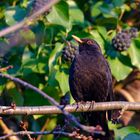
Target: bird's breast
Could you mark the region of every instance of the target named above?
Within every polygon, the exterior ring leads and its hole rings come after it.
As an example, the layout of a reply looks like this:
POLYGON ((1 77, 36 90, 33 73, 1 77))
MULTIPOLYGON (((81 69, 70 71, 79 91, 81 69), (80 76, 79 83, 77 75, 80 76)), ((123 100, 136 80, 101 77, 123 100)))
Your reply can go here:
POLYGON ((105 101, 107 97, 108 91, 107 92, 109 84, 108 83, 108 74, 110 74, 110 72, 108 68, 108 66, 104 57, 101 55, 96 56, 95 54, 94 56, 80 55, 80 54, 76 56, 74 61, 70 69, 70 76, 69 80, 71 92, 75 100, 78 101, 84 100, 85 101, 89 101, 93 100, 98 101, 102 100, 105 101))

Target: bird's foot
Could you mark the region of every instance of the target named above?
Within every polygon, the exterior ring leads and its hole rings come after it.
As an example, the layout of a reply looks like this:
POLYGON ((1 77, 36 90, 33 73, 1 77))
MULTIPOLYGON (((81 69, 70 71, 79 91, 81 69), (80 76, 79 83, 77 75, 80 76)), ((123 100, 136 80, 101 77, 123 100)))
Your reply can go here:
POLYGON ((128 106, 124 106, 120 112, 120 116, 117 118, 120 119, 124 113, 128 108, 128 106))
POLYGON ((76 104, 76 110, 74 111, 76 111, 80 108, 82 108, 86 102, 82 101, 79 102, 74 103, 75 106, 76 104))
POLYGON ((79 101, 81 102, 76 102, 74 105, 76 104, 76 111, 80 108, 82 108, 86 105, 88 105, 88 110, 92 109, 93 108, 94 108, 95 101, 85 101, 87 102, 83 101, 79 101))
POLYGON ((89 104, 89 110, 94 108, 95 102, 96 101, 88 101, 85 103, 89 104))
POLYGON ((112 118, 112 122, 115 123, 119 123, 121 119, 121 118, 126 110, 128 109, 128 106, 126 106, 121 109, 123 110, 118 111, 120 110, 115 111, 115 113, 113 113, 112 118))
POLYGON ((119 110, 115 110, 117 111, 113 111, 111 119, 112 123, 116 124, 120 123, 120 117, 121 115, 119 110))

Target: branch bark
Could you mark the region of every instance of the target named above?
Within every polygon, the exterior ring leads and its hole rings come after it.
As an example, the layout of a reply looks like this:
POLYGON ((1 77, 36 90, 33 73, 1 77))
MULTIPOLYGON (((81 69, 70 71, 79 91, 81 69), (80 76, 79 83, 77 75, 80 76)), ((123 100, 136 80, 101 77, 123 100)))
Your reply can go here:
MULTIPOLYGON (((90 102, 86 103, 80 103, 72 105, 60 106, 62 108, 64 107, 64 111, 71 113, 74 112, 83 112, 98 111, 111 110, 115 110, 122 109, 127 107, 127 110, 135 111, 139 111, 140 109, 140 102, 133 102, 117 101, 115 102, 102 102, 94 103, 90 102)), ((14 109, 13 109, 8 106, 0 106, 0 114, 3 115, 31 115, 48 114, 59 114, 63 113, 58 107, 54 106, 46 106, 28 107, 17 107, 14 109)))

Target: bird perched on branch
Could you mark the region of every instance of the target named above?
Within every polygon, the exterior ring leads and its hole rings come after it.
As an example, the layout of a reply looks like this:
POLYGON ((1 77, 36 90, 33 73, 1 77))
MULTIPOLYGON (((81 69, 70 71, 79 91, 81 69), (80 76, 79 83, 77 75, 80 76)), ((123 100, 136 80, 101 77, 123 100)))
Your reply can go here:
MULTIPOLYGON (((111 101, 113 100, 112 79, 111 72, 108 64, 106 60, 102 54, 101 51, 100 47, 97 42, 91 39, 81 39, 73 35, 72 37, 79 43, 79 52, 75 57, 70 68, 69 82, 71 93, 76 102, 78 102, 85 101, 83 102, 89 101, 102 102, 111 101)), ((101 112, 88 112, 84 113, 83 117, 87 120, 89 125, 93 126, 100 125, 102 128, 106 133, 105 137, 101 139, 104 140, 106 136, 107 137, 109 137, 109 131, 107 123, 107 119, 106 115, 107 111, 103 111, 101 112)), ((111 115, 111 112, 108 112, 108 116, 110 119, 111 115)), ((110 139, 108 138, 106 139, 108 140, 110 139)))

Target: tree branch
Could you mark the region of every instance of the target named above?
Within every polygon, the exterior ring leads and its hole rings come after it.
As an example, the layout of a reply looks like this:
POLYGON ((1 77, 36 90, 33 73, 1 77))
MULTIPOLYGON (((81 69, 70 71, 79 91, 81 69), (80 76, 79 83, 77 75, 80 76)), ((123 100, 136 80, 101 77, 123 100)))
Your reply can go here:
MULTIPOLYGON (((111 110, 115 110, 122 109, 127 106, 127 110, 135 111, 139 111, 140 109, 140 102, 133 102, 118 101, 114 102, 102 102, 94 103, 90 102, 86 103, 80 103, 72 105, 66 105, 65 108, 62 104, 60 107, 65 109, 63 110, 70 113, 77 112, 83 112, 98 111, 111 110)), ((0 115, 32 115, 49 114, 59 114, 63 113, 58 107, 54 106, 46 106, 26 107, 15 107, 15 109, 10 108, 10 106, 0 106, 0 115)))
POLYGON ((0 140, 4 140, 12 136, 15 136, 19 135, 23 136, 28 134, 31 135, 44 135, 53 134, 57 134, 69 137, 72 137, 70 138, 74 137, 74 133, 65 132, 59 131, 45 131, 41 132, 39 131, 35 132, 31 131, 17 131, 19 132, 14 132, 10 134, 2 136, 0 136, 0 140))
POLYGON ((0 30, 0 37, 4 36, 17 30, 22 28, 27 27, 32 23, 32 21, 42 14, 48 10, 55 4, 60 1, 58 0, 48 0, 48 2, 40 9, 32 15, 26 18, 20 22, 19 22, 16 24, 12 26, 2 30, 1 32, 0 30))
MULTIPOLYGON (((0 131, 2 131, 6 134, 4 135, 8 135, 14 132, 13 131, 13 130, 8 128, 7 126, 1 118, 0 120, 0 127, 2 130, 0 131)), ((17 136, 13 136, 8 139, 10 140, 18 140, 17 136)))
POLYGON ((7 74, 4 74, 0 73, 0 77, 4 77, 13 81, 22 85, 27 88, 31 89, 36 92, 38 93, 46 99, 48 99, 51 104, 53 104, 59 108, 59 103, 56 101, 51 97, 47 95, 47 94, 36 87, 18 78, 13 77, 7 74))
POLYGON ((126 90, 121 88, 122 89, 116 89, 115 91, 117 94, 121 94, 127 101, 131 102, 135 102, 135 101, 131 94, 126 90))
MULTIPOLYGON (((49 100, 51 104, 55 105, 59 110, 61 112, 71 121, 78 127, 84 131, 89 133, 93 134, 97 133, 95 134, 100 134, 103 132, 98 131, 96 127, 91 127, 83 125, 77 121, 77 119, 72 115, 68 112, 63 109, 65 108, 60 105, 59 104, 56 100, 51 97, 44 92, 32 85, 18 78, 15 78, 7 74, 4 74, 0 73, 0 77, 4 77, 9 79, 13 81, 21 84, 27 88, 29 88, 38 93, 46 99, 48 99, 49 100)), ((13 108, 13 106, 7 109, 4 109, 4 111, 11 110, 9 109, 15 109, 15 107, 13 108)))

